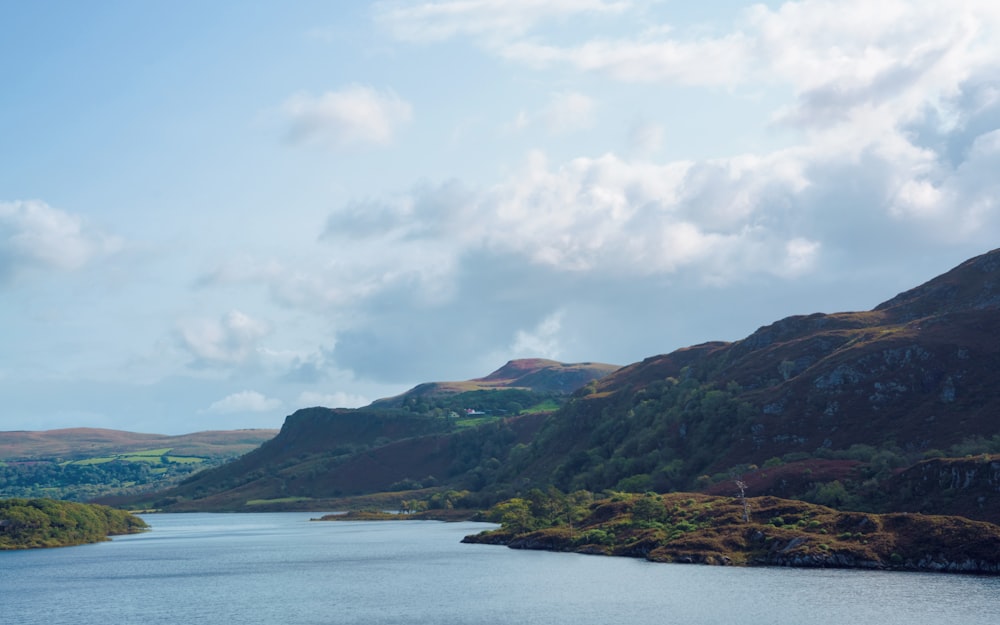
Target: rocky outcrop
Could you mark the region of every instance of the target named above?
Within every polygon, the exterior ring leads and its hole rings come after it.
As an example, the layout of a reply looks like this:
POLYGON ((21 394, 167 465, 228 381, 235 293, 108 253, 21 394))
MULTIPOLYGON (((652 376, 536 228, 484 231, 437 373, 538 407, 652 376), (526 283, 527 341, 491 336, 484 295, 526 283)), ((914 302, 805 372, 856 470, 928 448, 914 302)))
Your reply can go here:
POLYGON ((923 461, 895 475, 881 487, 881 497, 887 509, 934 514, 956 514, 970 518, 996 522, 1000 517, 1000 456, 982 454, 966 458, 937 458, 923 461))

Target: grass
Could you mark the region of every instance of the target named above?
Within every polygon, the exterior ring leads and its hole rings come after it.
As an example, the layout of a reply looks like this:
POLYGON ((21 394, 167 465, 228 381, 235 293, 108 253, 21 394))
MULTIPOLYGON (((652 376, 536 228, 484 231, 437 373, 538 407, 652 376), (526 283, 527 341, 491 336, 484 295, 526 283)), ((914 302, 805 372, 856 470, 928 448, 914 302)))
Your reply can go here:
POLYGON ((498 416, 487 415, 483 416, 460 418, 455 420, 455 428, 471 428, 503 418, 498 416))
POLYGON ((555 400, 550 399, 530 407, 522 411, 522 414, 532 414, 546 412, 552 412, 559 409, 560 405, 555 400))
POLYGON ((205 462, 205 458, 193 456, 172 456, 167 454, 174 448, 161 448, 147 450, 131 451, 126 453, 92 457, 84 459, 64 462, 61 466, 72 465, 87 466, 108 463, 113 461, 132 462, 141 462, 157 466, 169 464, 197 464, 205 462))
POLYGON ((158 457, 163 456, 169 453, 173 448, 162 448, 160 449, 144 450, 129 452, 127 456, 144 457, 158 457))

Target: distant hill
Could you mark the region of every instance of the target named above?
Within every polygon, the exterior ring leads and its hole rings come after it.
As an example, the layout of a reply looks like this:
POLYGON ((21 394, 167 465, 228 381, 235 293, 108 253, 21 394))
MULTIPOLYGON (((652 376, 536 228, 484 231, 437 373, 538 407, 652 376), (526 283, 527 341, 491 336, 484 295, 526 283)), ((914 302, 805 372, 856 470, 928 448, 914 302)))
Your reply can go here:
POLYGON ((0 497, 44 497, 82 501, 99 496, 139 492, 171 485, 199 470, 215 466, 254 449, 277 434, 277 430, 208 431, 176 436, 137 433, 107 429, 75 428, 57 430, 0 432, 0 497))
POLYGON ((398 396, 377 400, 371 404, 371 408, 398 408, 480 391, 516 390, 529 392, 538 396, 567 396, 590 382, 598 380, 619 369, 619 365, 587 362, 570 364, 544 359, 520 359, 511 361, 487 376, 459 382, 432 382, 421 384, 398 396))
POLYGON ((398 397, 376 402, 361 411, 304 410, 289 417, 277 438, 228 467, 200 474, 161 501, 174 509, 246 509, 247 504, 311 507, 321 498, 376 492, 418 493, 428 488, 469 490, 466 500, 486 505, 537 487, 555 486, 563 491, 695 491, 729 496, 736 478, 747 484, 747 495, 794 498, 839 508, 868 511, 920 511, 1000 522, 1000 282, 1000 249, 973 259, 868 311, 791 316, 763 327, 740 341, 706 343, 645 359, 579 385, 552 413, 530 411, 524 402, 497 393, 534 392, 542 386, 528 383, 565 369, 539 360, 532 366, 512 362, 491 375, 463 384, 424 384, 398 397), (515 413, 502 408, 479 422, 455 410, 475 400, 525 408, 515 413))
POLYGON ((0 461, 46 459, 75 460, 111 454, 122 454, 153 448, 169 447, 174 456, 197 456, 209 458, 234 456, 246 453, 277 434, 277 429, 250 429, 226 431, 205 431, 181 435, 168 435, 137 433, 117 430, 90 428, 72 428, 41 431, 14 431, 0 432, 0 461))

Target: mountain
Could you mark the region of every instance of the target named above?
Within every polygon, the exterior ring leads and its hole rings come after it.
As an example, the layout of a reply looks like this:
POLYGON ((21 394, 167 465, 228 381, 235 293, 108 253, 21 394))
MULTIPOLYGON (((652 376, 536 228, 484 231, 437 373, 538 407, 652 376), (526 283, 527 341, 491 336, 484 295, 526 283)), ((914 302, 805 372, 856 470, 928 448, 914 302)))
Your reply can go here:
MULTIPOLYGON (((763 327, 739 342, 702 344, 626 366, 598 382, 591 395, 580 397, 544 424, 526 461, 510 468, 510 475, 550 476, 562 489, 732 490, 732 476, 740 475, 761 494, 820 498, 825 503, 873 506, 897 470, 930 457, 985 453, 986 473, 1000 466, 990 453, 1000 452, 998 367, 1000 363, 1000 251, 992 251, 866 312, 793 316, 763 327)), ((983 479, 979 512, 1000 520, 990 509, 999 483, 983 479)), ((900 509, 908 506, 898 496, 893 498, 900 509)), ((927 506, 939 512, 943 504, 927 506)))
MULTIPOLYGON (((467 501, 486 504, 538 487, 554 486, 564 491, 694 491, 731 496, 737 479, 745 484, 748 496, 780 496, 853 510, 959 513, 969 517, 1000 523, 1000 378, 1000 250, 993 250, 867 311, 791 316, 761 328, 743 340, 702 344, 645 359, 584 383, 553 413, 496 411, 483 423, 455 410, 469 400, 540 388, 526 383, 562 370, 547 363, 522 375, 516 362, 467 385, 422 385, 397 398, 376 402, 362 411, 301 411, 290 417, 277 438, 235 463, 198 476, 163 499, 175 509, 243 509, 250 500, 310 507, 319 498, 374 492, 427 493, 427 488, 468 490, 467 501), (365 437, 333 430, 335 424, 368 430, 365 437)), ((523 401, 506 398, 493 404, 526 407, 523 401)))
MULTIPOLYGON (((457 481, 472 481, 480 487, 491 481, 497 467, 492 464, 488 475, 474 472, 484 460, 504 458, 513 446, 529 444, 546 414, 566 402, 573 391, 616 370, 618 366, 600 363, 567 364, 543 359, 513 360, 485 377, 459 382, 424 383, 401 395, 377 401, 367 407, 356 409, 305 408, 287 417, 279 434, 256 450, 215 470, 202 472, 151 500, 141 499, 142 503, 172 509, 244 509, 248 502, 262 510, 277 500, 279 506, 300 501, 384 491, 420 489, 457 481)), ((137 498, 107 498, 106 503, 136 505, 137 498)))

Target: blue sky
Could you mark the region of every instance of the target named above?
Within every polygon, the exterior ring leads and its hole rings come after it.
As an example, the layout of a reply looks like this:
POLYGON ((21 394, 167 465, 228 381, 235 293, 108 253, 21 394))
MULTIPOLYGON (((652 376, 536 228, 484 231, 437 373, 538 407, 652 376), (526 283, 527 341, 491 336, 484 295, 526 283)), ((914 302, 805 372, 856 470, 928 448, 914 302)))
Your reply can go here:
POLYGON ((1000 6, 993 2, 813 1, 760 3, 600 0, 456 0, 412 2, 151 2, 12 2, 0 6, 0 354, 0 430, 89 426, 164 433, 281 425, 284 416, 305 405, 358 406, 424 381, 476 378, 519 356, 624 364, 707 340, 735 340, 785 315, 866 309, 998 245, 1000 218, 1000 6))

